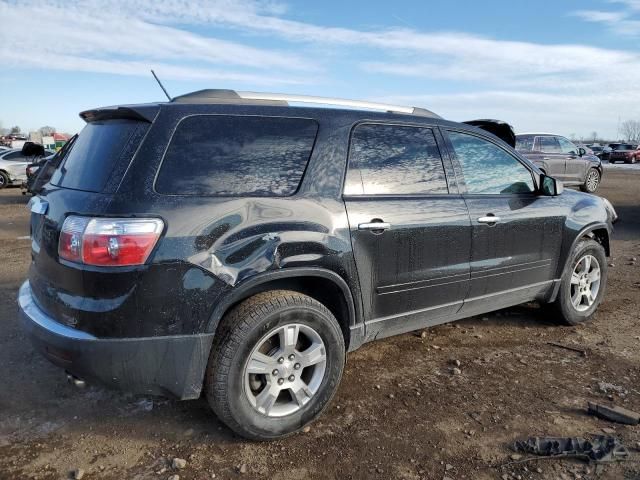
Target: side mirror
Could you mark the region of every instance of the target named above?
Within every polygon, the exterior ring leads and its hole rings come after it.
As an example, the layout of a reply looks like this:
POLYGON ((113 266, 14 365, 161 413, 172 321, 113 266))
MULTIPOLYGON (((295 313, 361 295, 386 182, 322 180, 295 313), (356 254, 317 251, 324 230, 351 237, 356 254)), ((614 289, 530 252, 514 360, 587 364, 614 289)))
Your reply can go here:
POLYGON ((544 174, 540 174, 540 194, 547 196, 556 196, 562 194, 564 188, 562 182, 554 178, 544 174))
POLYGON ((584 148, 580 147, 578 149, 578 153, 581 157, 586 154, 586 150, 584 148))

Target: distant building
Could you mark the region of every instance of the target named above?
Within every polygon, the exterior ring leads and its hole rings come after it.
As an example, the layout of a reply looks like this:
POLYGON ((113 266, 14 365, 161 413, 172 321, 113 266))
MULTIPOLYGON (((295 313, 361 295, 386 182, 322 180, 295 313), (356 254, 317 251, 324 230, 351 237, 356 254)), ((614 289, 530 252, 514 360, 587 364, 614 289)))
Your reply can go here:
POLYGON ((53 137, 55 144, 55 149, 58 150, 69 140, 69 136, 65 134, 57 133, 53 133, 53 137))
POLYGON ((44 148, 48 150, 56 150, 56 143, 53 136, 42 136, 42 140, 41 142, 44 148))
POLYGON ((39 131, 31 131, 29 134, 29 141, 39 144, 43 144, 43 136, 41 132, 39 131))

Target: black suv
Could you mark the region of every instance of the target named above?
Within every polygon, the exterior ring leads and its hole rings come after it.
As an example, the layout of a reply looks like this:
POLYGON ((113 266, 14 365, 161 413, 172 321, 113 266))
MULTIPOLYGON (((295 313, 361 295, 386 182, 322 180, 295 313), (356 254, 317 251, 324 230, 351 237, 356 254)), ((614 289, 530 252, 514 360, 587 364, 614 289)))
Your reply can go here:
POLYGON ((602 299, 606 285, 611 215, 600 197, 566 190, 489 131, 465 124, 446 121, 427 110, 296 96, 290 100, 364 108, 289 107, 287 96, 223 91, 200 91, 165 103, 101 108, 81 113, 87 124, 39 195, 31 199, 32 265, 18 296, 23 322, 38 349, 77 380, 97 381, 132 391, 194 399, 204 393, 219 418, 241 435, 255 439, 272 439, 300 430, 327 406, 339 385, 347 353, 369 341, 534 300, 551 305, 554 317, 574 325, 590 318, 602 299))

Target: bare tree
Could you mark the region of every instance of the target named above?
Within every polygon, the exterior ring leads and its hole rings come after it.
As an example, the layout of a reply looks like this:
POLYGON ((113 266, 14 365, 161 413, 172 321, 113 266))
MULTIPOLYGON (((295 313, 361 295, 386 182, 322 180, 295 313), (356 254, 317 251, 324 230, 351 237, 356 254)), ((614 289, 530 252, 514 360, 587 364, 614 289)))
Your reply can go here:
POLYGON ((593 131, 591 134, 591 138, 594 143, 597 141, 598 135, 596 131, 593 131))
POLYGON ((40 128, 39 131, 43 136, 49 136, 56 132, 56 131, 55 127, 49 126, 44 126, 40 128))
POLYGON ((626 120, 620 124, 620 131, 623 136, 627 141, 632 142, 640 142, 640 121, 634 120, 626 120))
POLYGON ((10 130, 10 134, 17 134, 21 133, 21 130, 19 126, 12 126, 10 130))

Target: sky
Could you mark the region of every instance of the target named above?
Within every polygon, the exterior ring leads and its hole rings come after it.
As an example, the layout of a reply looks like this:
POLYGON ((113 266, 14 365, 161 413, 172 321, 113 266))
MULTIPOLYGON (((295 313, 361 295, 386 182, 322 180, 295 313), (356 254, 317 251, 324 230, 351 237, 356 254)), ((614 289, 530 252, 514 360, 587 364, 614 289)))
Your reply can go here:
POLYGON ((48 125, 73 134, 84 126, 77 113, 97 106, 164 101, 164 96, 149 72, 153 67, 172 96, 206 88, 215 88, 303 94, 375 101, 425 107, 452 121, 494 117, 511 123, 517 131, 541 131, 588 138, 594 131, 606 138, 617 139, 619 122, 629 119, 640 120, 640 0, 433 1, 417 0, 374 1, 214 0, 18 0, 0 0, 0 125, 5 128, 18 124, 24 132, 48 125))

